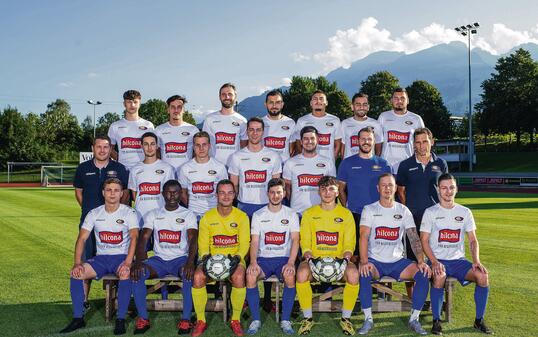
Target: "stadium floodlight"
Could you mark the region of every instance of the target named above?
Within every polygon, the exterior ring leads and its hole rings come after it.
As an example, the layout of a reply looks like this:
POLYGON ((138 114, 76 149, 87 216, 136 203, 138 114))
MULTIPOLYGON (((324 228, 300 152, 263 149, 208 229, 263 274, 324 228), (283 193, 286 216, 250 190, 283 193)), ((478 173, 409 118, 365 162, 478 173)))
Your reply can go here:
POLYGON ((468 146, 469 166, 469 170, 471 173, 473 169, 474 147, 473 143, 472 120, 472 107, 471 84, 471 35, 477 34, 479 26, 479 22, 474 22, 476 23, 464 25, 455 28, 455 31, 462 35, 468 37, 468 104, 469 134, 468 146))
POLYGON ((87 100, 87 103, 91 105, 93 105, 93 139, 95 139, 96 135, 96 105, 101 105, 102 103, 101 101, 87 100))

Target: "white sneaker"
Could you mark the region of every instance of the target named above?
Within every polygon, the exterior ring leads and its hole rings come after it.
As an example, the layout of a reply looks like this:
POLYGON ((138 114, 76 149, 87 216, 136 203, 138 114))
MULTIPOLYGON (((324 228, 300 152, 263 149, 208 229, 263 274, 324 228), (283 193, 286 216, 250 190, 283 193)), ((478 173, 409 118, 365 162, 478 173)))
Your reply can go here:
POLYGON ((283 332, 288 335, 292 335, 296 333, 295 332, 292 327, 292 323, 289 321, 282 320, 280 325, 283 332))
POLYGON ((253 321, 252 321, 247 331, 247 334, 252 335, 256 334, 261 327, 261 321, 259 320, 255 320, 253 321))

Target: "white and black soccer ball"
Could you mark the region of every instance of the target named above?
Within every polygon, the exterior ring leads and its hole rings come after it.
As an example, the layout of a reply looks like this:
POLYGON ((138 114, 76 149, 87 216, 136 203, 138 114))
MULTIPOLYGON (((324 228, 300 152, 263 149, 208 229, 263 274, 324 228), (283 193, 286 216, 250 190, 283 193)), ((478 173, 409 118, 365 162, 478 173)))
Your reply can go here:
POLYGON ((230 275, 230 266, 231 262, 228 256, 220 254, 216 254, 209 257, 206 262, 205 267, 206 272, 209 277, 217 281, 226 280, 230 275))
POLYGON ((310 265, 313 277, 320 282, 331 283, 342 279, 345 270, 347 266, 347 262, 344 260, 338 260, 331 257, 324 257, 312 262, 311 260, 310 265))

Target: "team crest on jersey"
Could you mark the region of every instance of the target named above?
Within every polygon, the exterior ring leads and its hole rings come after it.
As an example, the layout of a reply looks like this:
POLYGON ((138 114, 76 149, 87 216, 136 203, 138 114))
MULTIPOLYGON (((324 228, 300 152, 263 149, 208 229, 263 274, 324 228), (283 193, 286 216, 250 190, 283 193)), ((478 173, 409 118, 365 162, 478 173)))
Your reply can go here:
POLYGON ((145 126, 139 126, 138 128, 141 130, 146 130, 149 129, 145 126))
POLYGON ((316 244, 320 244, 329 245, 333 246, 338 244, 339 234, 338 232, 317 231, 316 234, 316 244))
POLYGON ((191 189, 193 194, 210 194, 214 192, 214 183, 212 182, 194 182, 192 183, 192 187, 191 189))
POLYGON ((266 170, 260 171, 262 170, 248 170, 244 172, 245 178, 245 183, 265 183, 265 182, 267 178, 267 172, 266 170))
POLYGON ((264 145, 267 147, 275 149, 284 149, 285 147, 286 137, 266 137, 264 140, 264 145))
POLYGON ((116 223, 121 224, 123 224, 125 221, 121 219, 117 219, 116 222, 116 223))
POLYGON ((317 163, 316 166, 318 167, 322 167, 320 168, 325 167, 326 167, 326 165, 322 163, 317 163))
POLYGON ((326 122, 326 126, 330 127, 334 126, 334 123, 330 122, 326 122))
POLYGON ((282 218, 281 223, 285 225, 289 223, 289 220, 287 219, 283 219, 282 218))
POLYGON ((237 122, 235 121, 234 121, 233 120, 232 125, 237 126, 241 125, 237 122))
POLYGON ((299 187, 304 186, 308 186, 317 187, 319 181, 323 176, 324 175, 302 174, 297 177, 298 179, 298 185, 299 187))
POLYGON ((375 231, 375 239, 380 239, 384 240, 393 241, 398 240, 399 236, 400 227, 390 228, 391 227, 380 226, 382 227, 377 227, 375 231))
POLYGON ((101 231, 103 232, 99 232, 99 238, 102 243, 113 244, 120 244, 123 240, 123 232, 119 232, 101 231))
POLYGON ((214 170, 209 170, 208 173, 210 175, 215 175, 217 172, 214 170))
POLYGON ((159 242, 165 243, 178 244, 180 243, 181 239, 181 231, 160 230, 158 232, 159 242))
POLYGON ((234 145, 235 144, 236 134, 234 133, 218 132, 216 133, 215 134, 216 144, 234 145))
POLYGON ((176 218, 176 222, 180 224, 185 222, 185 219, 181 218, 176 218))
POLYGON ((440 172, 440 167, 436 165, 432 165, 431 170, 432 168, 432 171, 436 172, 440 172))
POLYGON ((115 177, 117 176, 117 172, 115 171, 107 171, 107 176, 111 177, 115 177))
POLYGON ((165 144, 165 153, 183 153, 187 152, 187 143, 185 142, 181 143, 177 142, 169 142, 165 144))
POLYGON ((381 170, 381 166, 377 165, 373 165, 372 168, 373 171, 379 171, 381 170))
POLYGON ((267 157, 263 157, 262 160, 264 162, 270 162, 271 160, 271 159, 267 157))
POLYGON ((439 231, 438 242, 458 243, 460 240, 460 236, 461 230, 459 229, 454 230, 448 229, 442 229, 439 231))
POLYGON ((337 218, 334 218, 334 220, 336 223, 340 223, 343 222, 343 219, 339 217, 335 217, 337 218))
POLYGON ((164 170, 159 169, 154 172, 159 175, 164 174, 164 170))
POLYGON ((407 120, 409 121, 405 121, 405 124, 408 125, 412 125, 413 123, 414 122, 407 120))
POLYGON ((189 136, 190 134, 190 132, 184 131, 180 134, 184 136, 189 136))
POLYGON ((286 232, 268 232, 266 233, 265 234, 264 241, 265 245, 283 245, 285 242, 286 232))
POLYGON ((159 182, 155 183, 144 182, 139 185, 139 194, 140 196, 145 195, 158 195, 161 193, 160 188, 161 187, 159 182))
POLYGON ((238 224, 236 223, 230 223, 230 227, 235 228, 239 227, 238 226, 238 224))
POLYGON ((285 125, 284 125, 280 127, 284 130, 288 130, 291 128, 289 126, 285 125))
POLYGON ((398 220, 402 219, 402 215, 398 214, 396 214, 392 217, 394 217, 394 219, 398 220))
POLYGON ((331 134, 318 134, 318 145, 322 145, 325 146, 330 145, 330 140, 331 134))
POLYGON ((134 149, 140 149, 141 147, 141 142, 140 138, 128 137, 124 137, 126 138, 122 138, 121 143, 121 148, 123 149, 127 148, 134 149))
POLYGON ((407 144, 409 141, 410 136, 410 132, 401 132, 394 130, 390 130, 387 132, 387 136, 388 142, 393 142, 403 144, 407 144))
POLYGON ((221 247, 233 245, 237 245, 238 241, 237 235, 230 236, 222 235, 217 235, 213 236, 213 245, 221 247))
POLYGON ((455 219, 456 221, 461 222, 465 219, 464 218, 460 216, 456 216, 455 219))
POLYGON ((358 147, 359 145, 359 139, 358 135, 354 135, 350 137, 350 141, 351 147, 358 147))

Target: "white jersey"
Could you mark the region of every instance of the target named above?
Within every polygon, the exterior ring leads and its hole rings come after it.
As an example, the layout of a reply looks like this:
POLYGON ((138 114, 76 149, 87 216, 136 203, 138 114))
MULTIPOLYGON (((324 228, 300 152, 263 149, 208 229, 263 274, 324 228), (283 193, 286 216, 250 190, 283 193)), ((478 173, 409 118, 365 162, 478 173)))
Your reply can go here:
POLYGON ((384 208, 379 201, 365 206, 361 215, 360 226, 366 226, 371 228, 370 235, 368 241, 368 257, 384 263, 392 263, 397 261, 404 257, 404 248, 402 240, 405 230, 416 227, 411 213, 405 205, 395 202, 393 208, 384 208))
POLYGON ((164 199, 162 195, 162 187, 168 180, 175 179, 175 170, 171 165, 161 160, 158 160, 151 164, 144 164, 143 162, 137 165, 130 171, 128 187, 131 190, 137 193, 135 201, 135 208, 143 218, 149 211, 164 206, 164 199))
POLYGON ((167 261, 180 257, 188 255, 188 237, 187 233, 188 229, 198 229, 196 217, 193 212, 183 207, 179 206, 175 211, 169 211, 164 208, 155 209, 147 213, 144 219, 144 224, 143 228, 147 228, 153 231, 154 244, 153 248, 155 255, 167 261))
POLYGON ((317 149, 318 153, 333 160, 334 162, 335 158, 334 148, 335 140, 342 139, 340 122, 339 118, 331 114, 327 114, 322 117, 316 117, 311 113, 298 118, 294 134, 294 140, 300 140, 300 131, 306 126, 314 126, 318 132, 318 142, 317 149))
POLYGON ((279 154, 264 147, 259 152, 252 152, 246 147, 232 154, 229 160, 228 165, 228 173, 239 177, 239 191, 238 200, 244 203, 259 204, 268 204, 267 189, 268 182, 273 176, 282 172, 282 163, 279 154))
POLYGON ((421 228, 421 232, 425 232, 430 233, 429 243, 434 255, 437 259, 448 260, 455 260, 465 257, 465 233, 475 231, 476 227, 472 212, 467 207, 457 204, 451 209, 443 208, 439 203, 426 209, 422 219, 421 228))
POLYGON ((161 152, 161 159, 171 165, 176 169, 177 169, 183 164, 192 158, 193 148, 193 137, 199 130, 197 127, 189 123, 185 122, 178 126, 173 126, 168 122, 160 125, 156 128, 155 132, 159 139, 159 145, 161 152))
POLYGON ((383 143, 383 130, 381 126, 378 121, 372 118, 368 117, 363 121, 358 121, 352 117, 342 120, 341 126, 342 142, 345 147, 344 159, 356 154, 359 152, 359 138, 358 134, 360 130, 366 127, 371 127, 374 131, 374 140, 376 144, 383 143))
POLYGON ((139 219, 135 210, 127 205, 120 204, 118 209, 112 213, 108 213, 105 209, 105 205, 100 206, 90 211, 85 218, 82 228, 91 232, 93 230, 95 235, 97 255, 113 255, 128 254, 128 251, 131 239, 130 240, 129 230, 139 228, 139 219))
POLYGON ((112 145, 118 145, 118 161, 126 167, 129 171, 137 164, 144 160, 144 155, 141 143, 141 136, 146 132, 154 130, 154 126, 151 122, 141 118, 135 121, 129 121, 124 118, 111 124, 108 131, 108 136, 111 140, 112 145))
POLYGON ((283 172, 283 178, 291 182, 291 201, 290 206, 296 211, 302 214, 306 209, 311 207, 320 203, 321 201, 318 191, 318 182, 325 175, 336 176, 336 169, 333 160, 318 154, 312 158, 305 158, 302 153, 285 161, 283 172))
POLYGON ((251 225, 251 235, 259 235, 259 240, 258 257, 270 258, 275 257, 289 257, 290 255, 292 242, 291 237, 292 232, 300 233, 299 220, 297 213, 291 208, 282 205, 281 210, 275 213, 269 210, 267 205, 253 213, 251 225))
POLYGON ((225 165, 210 157, 209 162, 201 164, 197 163, 195 159, 192 159, 180 167, 177 173, 179 181, 182 187, 188 190, 189 199, 188 208, 197 215, 201 216, 210 209, 217 206, 216 189, 216 185, 220 180, 229 178, 225 165))
POLYGON ((223 164, 227 164, 229 158, 232 154, 240 149, 240 140, 247 140, 246 127, 247 120, 240 114, 236 112, 230 115, 224 115, 219 111, 207 115, 204 121, 203 130, 209 133, 211 145, 211 156, 223 164))
POLYGON ((400 162, 412 156, 414 152, 413 141, 413 137, 415 129, 424 127, 424 122, 420 116, 412 112, 408 111, 403 115, 398 115, 392 110, 380 113, 378 120, 383 129, 384 142, 381 157, 385 159, 392 168, 394 174, 397 173, 400 162))
POLYGON ((285 162, 290 156, 290 141, 292 141, 292 137, 295 129, 295 120, 283 115, 279 120, 272 120, 267 115, 262 118, 264 123, 264 146, 280 154, 282 162, 285 162))

